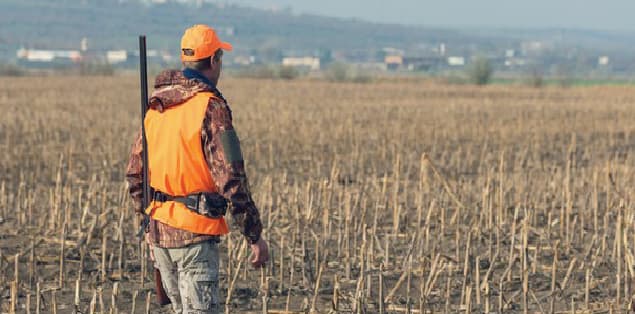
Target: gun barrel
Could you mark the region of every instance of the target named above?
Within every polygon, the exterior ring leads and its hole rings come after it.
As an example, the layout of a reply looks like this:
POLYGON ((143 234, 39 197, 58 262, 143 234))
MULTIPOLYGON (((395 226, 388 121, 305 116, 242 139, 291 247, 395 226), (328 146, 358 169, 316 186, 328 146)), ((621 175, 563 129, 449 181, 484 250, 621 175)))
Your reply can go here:
POLYGON ((146 134, 144 123, 146 113, 148 106, 148 85, 147 68, 146 37, 142 34, 139 38, 140 73, 141 103, 141 124, 142 130, 143 152, 143 210, 149 205, 150 199, 150 187, 148 175, 148 160, 146 134))
MULTIPOLYGON (((139 38, 140 74, 141 102, 141 118, 142 134, 143 150, 142 154, 143 162, 143 210, 145 210, 149 204, 151 198, 151 194, 148 172, 148 153, 145 128, 144 120, 148 107, 148 88, 147 65, 146 42, 146 37, 142 34, 139 38)), ((161 306, 166 305, 171 303, 162 284, 161 275, 158 269, 154 268, 155 290, 157 296, 157 301, 161 306)), ((144 219, 142 223, 141 228, 138 234, 139 238, 142 238, 145 228, 149 225, 150 217, 144 214, 144 219)))

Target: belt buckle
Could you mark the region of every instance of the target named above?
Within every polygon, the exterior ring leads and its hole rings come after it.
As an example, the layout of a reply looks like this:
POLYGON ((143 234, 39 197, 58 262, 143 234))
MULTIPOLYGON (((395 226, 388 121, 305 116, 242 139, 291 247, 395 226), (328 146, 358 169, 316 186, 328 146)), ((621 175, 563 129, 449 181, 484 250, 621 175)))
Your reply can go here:
POLYGON ((194 195, 190 195, 186 196, 187 202, 186 204, 185 204, 187 208, 196 212, 200 211, 199 210, 200 194, 196 194, 194 195))

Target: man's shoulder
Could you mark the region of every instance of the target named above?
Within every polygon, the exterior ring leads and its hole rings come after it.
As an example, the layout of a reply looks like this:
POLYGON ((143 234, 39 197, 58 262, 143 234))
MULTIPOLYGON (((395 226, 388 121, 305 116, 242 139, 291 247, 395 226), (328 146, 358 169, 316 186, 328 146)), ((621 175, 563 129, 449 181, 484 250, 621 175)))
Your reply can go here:
POLYGON ((205 96, 209 97, 208 99, 208 110, 230 110, 229 106, 225 100, 217 96, 212 93, 211 93, 205 96))
POLYGON ((207 118, 210 119, 212 124, 221 124, 225 125, 227 124, 231 124, 232 118, 232 114, 231 110, 229 106, 225 100, 214 95, 208 97, 209 98, 206 113, 207 118))

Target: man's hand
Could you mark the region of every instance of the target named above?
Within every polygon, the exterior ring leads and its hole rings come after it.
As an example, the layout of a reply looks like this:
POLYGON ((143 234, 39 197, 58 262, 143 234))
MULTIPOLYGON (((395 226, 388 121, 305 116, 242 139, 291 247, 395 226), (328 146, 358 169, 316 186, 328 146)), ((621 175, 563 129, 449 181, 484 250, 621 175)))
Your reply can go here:
POLYGON ((252 254, 250 261, 255 268, 260 267, 266 263, 269 259, 269 255, 268 248, 266 241, 261 238, 254 244, 251 244, 251 248, 252 254))
POLYGON ((144 239, 147 245, 147 247, 149 251, 150 258, 153 263, 155 263, 155 258, 153 248, 153 244, 150 240, 149 236, 147 233, 144 235, 144 239))

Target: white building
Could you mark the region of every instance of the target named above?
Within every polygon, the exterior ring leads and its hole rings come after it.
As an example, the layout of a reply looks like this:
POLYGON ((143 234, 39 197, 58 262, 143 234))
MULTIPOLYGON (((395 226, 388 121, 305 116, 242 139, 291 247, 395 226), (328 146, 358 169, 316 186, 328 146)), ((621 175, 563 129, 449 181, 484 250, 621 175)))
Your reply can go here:
POLYGON ((23 49, 19 49, 15 55, 20 59, 24 59, 31 62, 51 62, 57 59, 64 59, 72 61, 77 62, 81 60, 81 52, 74 50, 39 50, 23 49))
POLYGON ((255 56, 239 56, 241 55, 234 57, 233 62, 235 64, 244 66, 254 64, 256 60, 255 56))
POLYGON ((107 62, 110 64, 114 64, 126 62, 128 57, 127 51, 123 50, 114 50, 110 51, 107 51, 106 56, 107 62))
POLYGON ((449 66, 464 66, 465 64, 465 58, 461 56, 451 56, 447 58, 447 62, 449 66))
POLYGON ((598 65, 602 66, 606 66, 609 65, 610 61, 610 58, 607 56, 600 56, 598 59, 598 65))
POLYGON ((284 57, 282 61, 282 65, 284 66, 303 67, 307 67, 312 70, 319 70, 320 68, 320 59, 316 57, 284 57))

